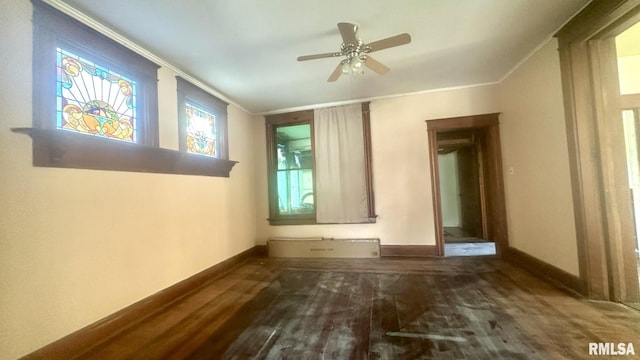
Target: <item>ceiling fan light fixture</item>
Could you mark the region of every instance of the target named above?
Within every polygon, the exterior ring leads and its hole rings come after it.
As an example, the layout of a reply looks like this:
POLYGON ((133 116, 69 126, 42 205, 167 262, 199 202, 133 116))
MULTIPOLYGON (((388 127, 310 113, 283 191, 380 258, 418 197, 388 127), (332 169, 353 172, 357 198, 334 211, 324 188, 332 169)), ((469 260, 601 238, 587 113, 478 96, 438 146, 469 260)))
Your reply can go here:
POLYGON ((364 62, 359 58, 361 57, 357 56, 351 59, 351 72, 354 77, 355 77, 360 74, 364 74, 364 62))
POLYGON ((355 24, 343 22, 338 24, 338 28, 342 38, 343 42, 340 48, 340 52, 326 53, 302 56, 298 57, 298 61, 303 61, 316 59, 345 56, 345 57, 336 67, 329 77, 327 81, 332 82, 336 81, 342 74, 350 74, 354 77, 363 74, 365 66, 379 75, 385 75, 390 69, 369 56, 369 53, 389 48, 407 44, 411 42, 411 36, 407 33, 400 34, 368 43, 364 43, 357 35, 358 26, 355 24))
POLYGON ((351 72, 351 66, 350 62, 345 60, 342 64, 342 72, 343 74, 347 74, 351 72))

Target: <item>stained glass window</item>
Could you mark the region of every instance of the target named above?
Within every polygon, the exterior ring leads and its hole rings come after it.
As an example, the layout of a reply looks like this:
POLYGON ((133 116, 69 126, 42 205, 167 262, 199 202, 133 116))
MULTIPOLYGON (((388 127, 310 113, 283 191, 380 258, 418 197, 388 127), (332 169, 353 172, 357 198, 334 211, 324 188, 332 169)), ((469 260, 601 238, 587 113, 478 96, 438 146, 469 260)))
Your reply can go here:
POLYGON ((135 106, 136 88, 135 82, 108 69, 67 51, 57 48, 57 128, 72 131, 131 142, 137 142, 136 131, 136 110, 135 106))
POLYGON ((187 152, 192 153, 217 157, 216 144, 216 116, 189 103, 185 103, 186 119, 186 138, 187 152))
POLYGON ((227 108, 228 104, 215 96, 179 76, 176 76, 177 88, 178 115, 179 129, 179 146, 180 150, 188 153, 208 156, 228 160, 227 127, 227 108))

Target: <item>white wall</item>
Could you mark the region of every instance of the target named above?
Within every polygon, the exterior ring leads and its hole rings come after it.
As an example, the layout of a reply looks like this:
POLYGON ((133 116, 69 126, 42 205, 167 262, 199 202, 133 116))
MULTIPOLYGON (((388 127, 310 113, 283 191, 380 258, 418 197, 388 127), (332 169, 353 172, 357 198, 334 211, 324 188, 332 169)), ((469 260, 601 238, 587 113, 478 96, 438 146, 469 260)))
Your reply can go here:
POLYGON ((350 237, 378 237, 383 245, 435 245, 435 232, 433 215, 427 131, 425 120, 486 113, 499 112, 496 86, 479 86, 467 88, 419 94, 372 101, 370 106, 371 114, 372 150, 376 211, 379 216, 375 224, 323 225, 295 226, 270 226, 267 221, 268 213, 265 131, 264 120, 256 122, 254 132, 256 142, 257 220, 257 242, 264 245, 269 237, 278 236, 303 237, 308 236, 318 236, 339 238, 350 237))
POLYGON ((459 193, 460 193, 458 177, 458 171, 457 152, 450 152, 450 153, 438 155, 439 173, 439 178, 441 198, 442 221, 444 227, 461 227, 461 207, 459 193))
MULTIPOLYGON (((135 302, 254 246, 255 230, 253 116, 233 106, 229 107, 229 138, 231 159, 239 161, 227 178, 31 167, 31 138, 10 131, 10 127, 31 127, 32 77, 31 70, 32 54, 31 3, 27 1, 0 0, 0 57, 3 85, 0 89, 0 312, 0 359, 12 359, 22 356, 135 302)), ((161 147, 177 149, 177 122, 175 73, 164 68, 159 71, 160 139, 161 147)))
POLYGON ((568 148, 565 123, 559 59, 556 40, 552 39, 503 81, 499 87, 500 98, 502 151, 505 180, 509 242, 511 246, 574 275, 579 275, 577 247, 569 168, 568 148))

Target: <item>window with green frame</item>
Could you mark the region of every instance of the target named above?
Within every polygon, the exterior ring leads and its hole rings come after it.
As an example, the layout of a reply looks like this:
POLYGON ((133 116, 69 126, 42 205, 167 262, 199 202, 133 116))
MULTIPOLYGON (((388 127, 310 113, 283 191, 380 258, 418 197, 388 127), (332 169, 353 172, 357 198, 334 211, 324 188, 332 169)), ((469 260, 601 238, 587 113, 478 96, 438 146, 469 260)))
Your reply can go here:
MULTIPOLYGON (((271 225, 293 225, 316 224, 316 204, 323 199, 317 199, 315 177, 316 179, 314 128, 314 110, 309 110, 266 116, 266 123, 269 199, 269 221, 271 225)), ((369 115, 368 103, 364 103, 362 109, 365 144, 365 169, 368 203, 369 222, 374 223, 376 219, 372 184, 369 115)))

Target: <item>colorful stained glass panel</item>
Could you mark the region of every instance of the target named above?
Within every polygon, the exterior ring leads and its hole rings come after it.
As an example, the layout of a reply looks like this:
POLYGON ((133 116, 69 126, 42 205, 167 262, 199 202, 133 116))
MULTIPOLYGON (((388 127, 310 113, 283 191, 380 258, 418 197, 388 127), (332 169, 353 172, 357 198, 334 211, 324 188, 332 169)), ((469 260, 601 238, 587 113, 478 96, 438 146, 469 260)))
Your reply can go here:
POLYGON ((57 49, 57 128, 72 131, 131 142, 136 142, 136 110, 135 106, 136 86, 135 82, 120 75, 102 66, 62 49, 57 49))
POLYGON ((217 156, 216 145, 216 132, 215 115, 210 113, 191 104, 186 103, 186 136, 187 152, 192 153, 216 157, 217 156))

